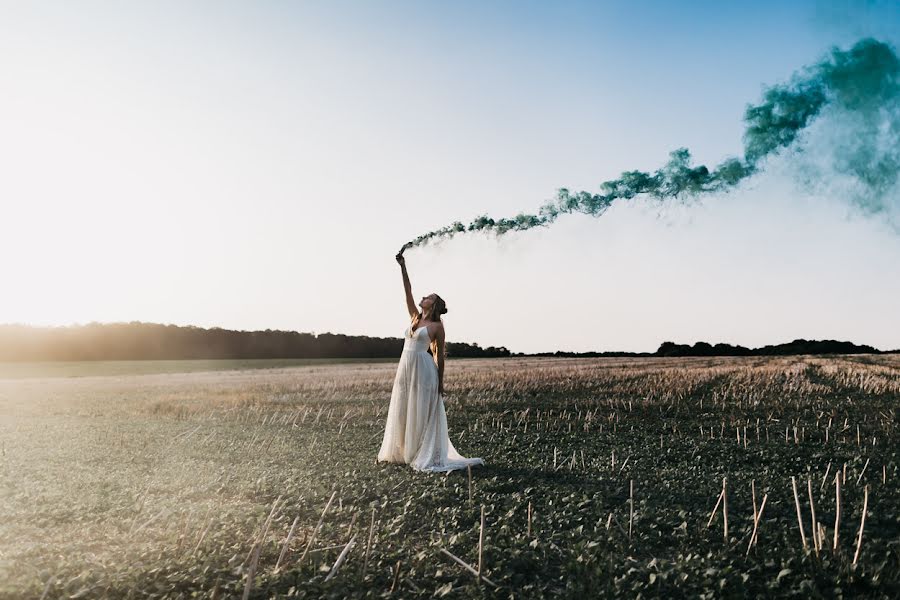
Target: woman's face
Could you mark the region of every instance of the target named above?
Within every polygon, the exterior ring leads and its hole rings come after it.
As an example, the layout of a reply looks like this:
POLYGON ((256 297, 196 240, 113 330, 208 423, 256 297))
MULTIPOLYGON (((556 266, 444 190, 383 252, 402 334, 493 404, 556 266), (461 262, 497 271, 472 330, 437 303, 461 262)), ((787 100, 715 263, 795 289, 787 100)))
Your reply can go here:
POLYGON ((423 297, 420 301, 419 306, 422 308, 423 312, 427 312, 433 305, 435 300, 435 295, 431 293, 431 295, 423 297))

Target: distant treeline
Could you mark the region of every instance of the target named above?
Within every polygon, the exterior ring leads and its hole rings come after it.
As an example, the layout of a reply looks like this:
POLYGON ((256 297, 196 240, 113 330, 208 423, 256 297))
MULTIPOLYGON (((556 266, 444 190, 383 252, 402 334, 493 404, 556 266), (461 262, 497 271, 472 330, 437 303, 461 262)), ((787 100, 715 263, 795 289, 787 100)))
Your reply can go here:
MULTIPOLYGON (((276 330, 244 331, 132 322, 107 324, 94 323, 67 327, 34 327, 22 325, 0 325, 0 361, 173 360, 208 359, 343 358, 390 358, 400 356, 404 341, 400 338, 384 338, 326 333, 318 334, 276 330)), ((883 353, 870 346, 830 340, 819 341, 798 339, 786 344, 770 345, 754 349, 729 344, 698 342, 692 345, 664 342, 655 353, 613 352, 547 352, 531 354, 512 353, 504 346, 482 348, 476 343, 447 342, 447 355, 456 358, 481 358, 515 356, 592 357, 760 356, 807 354, 836 354, 883 353)))
POLYGON ((657 354, 644 352, 608 351, 599 352, 597 351, 575 352, 569 351, 555 351, 553 352, 525 353, 512 353, 511 357, 552 357, 575 358, 623 357, 652 357, 657 354))
POLYGON ((791 342, 777 345, 768 345, 758 348, 752 349, 739 345, 735 346, 720 343, 714 345, 704 342, 697 342, 693 345, 681 345, 670 342, 664 342, 656 352, 656 356, 765 356, 806 354, 810 355, 829 354, 876 354, 881 352, 877 349, 867 345, 857 345, 850 342, 830 340, 812 340, 796 339, 791 342))
MULTIPOLYGON (((738 345, 719 343, 714 345, 700 341, 692 345, 663 342, 655 353, 611 352, 560 352, 532 354, 528 356, 591 357, 668 357, 699 356, 756 356, 842 354, 866 354, 897 353, 898 350, 884 352, 867 345, 857 345, 850 342, 827 340, 822 341, 798 339, 788 343, 765 346, 753 349, 738 345)), ((512 356, 525 356, 515 352, 512 356)))
MULTIPOLYGON (((132 322, 107 324, 94 323, 67 327, 35 327, 20 325, 0 325, 0 361, 52 361, 238 359, 303 358, 387 358, 400 356, 404 342, 402 338, 384 338, 325 333, 319 334, 275 330, 255 331, 238 331, 216 328, 207 329, 196 327, 132 322)), ((482 348, 477 344, 447 342, 447 357, 475 358, 509 356, 511 352, 503 346, 482 348)))

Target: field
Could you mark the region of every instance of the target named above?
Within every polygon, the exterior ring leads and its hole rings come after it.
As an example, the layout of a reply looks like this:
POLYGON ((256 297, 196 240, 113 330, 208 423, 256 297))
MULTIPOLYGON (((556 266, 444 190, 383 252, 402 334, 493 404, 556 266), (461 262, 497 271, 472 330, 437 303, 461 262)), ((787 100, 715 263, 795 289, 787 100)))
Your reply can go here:
POLYGON ((396 363, 396 359, 238 359, 230 360, 141 360, 30 362, 0 362, 0 380, 5 379, 60 377, 76 377, 122 375, 135 375, 200 372, 231 370, 265 369, 332 364, 351 364, 367 362, 389 362, 396 363))
POLYGON ((447 407, 451 438, 465 456, 483 456, 487 465, 464 472, 428 476, 399 465, 375 464, 396 363, 316 364, 208 372, 174 366, 44 378, 38 368, 0 380, 0 598, 455 597, 727 597, 768 595, 786 597, 900 597, 900 492, 898 466, 897 402, 900 397, 900 355, 879 356, 712 359, 580 359, 524 358, 447 361, 447 407), (481 555, 483 582, 443 551, 477 569, 481 555), (840 520, 836 531, 836 485, 840 485, 840 520))

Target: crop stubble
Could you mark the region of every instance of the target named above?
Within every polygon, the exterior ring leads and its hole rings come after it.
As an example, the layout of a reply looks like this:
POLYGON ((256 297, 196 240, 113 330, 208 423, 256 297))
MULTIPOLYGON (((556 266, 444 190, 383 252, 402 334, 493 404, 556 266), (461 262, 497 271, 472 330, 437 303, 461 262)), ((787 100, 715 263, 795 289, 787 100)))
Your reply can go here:
POLYGON ((825 358, 603 359, 523 358, 449 361, 446 369, 450 434, 462 454, 485 457, 486 466, 472 469, 472 490, 465 471, 425 476, 400 465, 375 464, 396 365, 392 363, 326 365, 247 371, 0 380, 0 510, 0 597, 167 597, 380 596, 527 597, 582 594, 687 597, 756 594, 897 596, 900 592, 900 496, 898 492, 896 407, 900 392, 900 357, 887 355, 825 358), (727 536, 718 501, 726 479, 727 536), (473 567, 482 564, 481 578, 446 557, 448 553, 473 567), (864 500, 867 508, 861 544, 860 533, 864 500), (795 501, 792 477, 801 491, 795 501))

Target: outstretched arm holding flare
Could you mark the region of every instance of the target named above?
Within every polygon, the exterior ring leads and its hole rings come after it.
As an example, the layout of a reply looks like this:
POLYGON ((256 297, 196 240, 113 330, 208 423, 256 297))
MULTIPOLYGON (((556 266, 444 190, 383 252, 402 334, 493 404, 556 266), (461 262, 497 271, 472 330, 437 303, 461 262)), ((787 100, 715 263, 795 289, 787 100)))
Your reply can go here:
POLYGON ((405 263, 405 259, 403 256, 403 249, 395 257, 401 268, 403 282, 407 307, 410 319, 419 314, 411 292, 411 285, 405 263))

